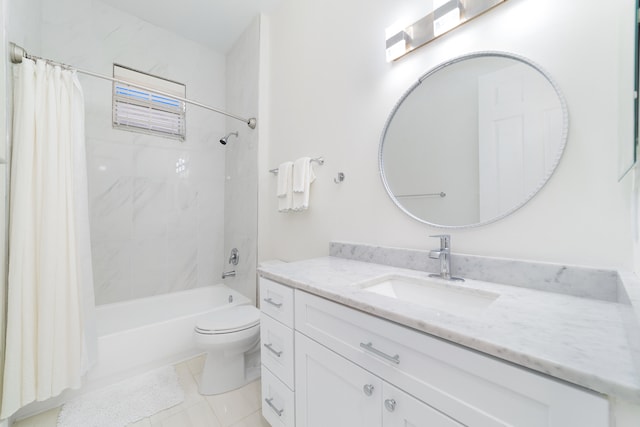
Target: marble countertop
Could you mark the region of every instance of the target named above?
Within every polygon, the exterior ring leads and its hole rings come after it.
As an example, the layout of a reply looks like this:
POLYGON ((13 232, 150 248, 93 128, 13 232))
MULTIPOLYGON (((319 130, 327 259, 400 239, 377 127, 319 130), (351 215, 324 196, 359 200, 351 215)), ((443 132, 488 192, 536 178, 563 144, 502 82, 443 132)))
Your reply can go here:
POLYGON ((501 295, 480 313, 457 313, 435 310, 413 303, 400 301, 363 290, 358 284, 391 274, 422 278, 429 277, 426 272, 336 257, 322 257, 298 262, 266 265, 259 268, 260 276, 325 298, 516 364, 604 394, 640 404, 640 330, 638 320, 639 310, 633 304, 638 294, 631 292, 627 301, 621 303, 573 296, 515 286, 505 285, 476 280, 468 280, 459 286, 501 295))

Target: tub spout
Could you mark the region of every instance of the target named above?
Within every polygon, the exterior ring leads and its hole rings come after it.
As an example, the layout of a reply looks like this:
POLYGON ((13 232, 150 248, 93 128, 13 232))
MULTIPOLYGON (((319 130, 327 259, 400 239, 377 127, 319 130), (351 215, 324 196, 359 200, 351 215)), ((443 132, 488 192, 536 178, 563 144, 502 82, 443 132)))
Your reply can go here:
POLYGON ((223 272, 222 275, 222 279, 224 279, 228 277, 235 277, 236 275, 236 271, 234 270, 230 270, 232 271, 223 272))

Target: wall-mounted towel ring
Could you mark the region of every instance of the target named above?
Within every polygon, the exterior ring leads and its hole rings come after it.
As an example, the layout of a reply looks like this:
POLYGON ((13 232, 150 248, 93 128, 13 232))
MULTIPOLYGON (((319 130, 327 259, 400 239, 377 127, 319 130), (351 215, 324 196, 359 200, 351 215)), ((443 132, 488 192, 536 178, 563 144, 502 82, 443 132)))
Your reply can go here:
POLYGON ((339 184, 343 182, 345 178, 345 177, 344 173, 340 172, 339 172, 336 178, 334 178, 334 183, 339 184))

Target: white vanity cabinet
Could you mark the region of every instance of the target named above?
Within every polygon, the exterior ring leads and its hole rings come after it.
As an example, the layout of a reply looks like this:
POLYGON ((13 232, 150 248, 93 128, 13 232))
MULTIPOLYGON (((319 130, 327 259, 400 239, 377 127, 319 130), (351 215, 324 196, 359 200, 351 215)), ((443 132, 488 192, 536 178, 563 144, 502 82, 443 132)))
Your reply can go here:
MULTIPOLYGON (((309 353, 316 354, 301 344, 303 335, 325 347, 364 371, 382 381, 382 395, 375 411, 382 416, 382 426, 410 425, 419 426, 451 426, 458 425, 490 427, 504 426, 533 427, 566 427, 570 426, 591 427, 604 427, 608 425, 609 413, 608 401, 605 397, 527 370, 414 330, 301 291, 295 291, 296 366, 296 411, 303 411, 316 400, 324 401, 324 395, 335 397, 336 391, 317 386, 313 378, 305 378, 309 371, 309 353), (391 412, 384 403, 389 400, 396 400, 391 412), (435 421, 427 421, 427 416, 441 416, 435 421)), ((304 412, 297 417, 298 427, 316 425, 300 423, 311 419, 304 412)), ((358 387, 353 386, 354 393, 372 380, 368 380, 358 387)), ((351 424, 330 424, 334 427, 351 427, 351 424)), ((344 374, 337 370, 335 374, 346 381, 344 374)), ((348 407, 354 403, 343 400, 342 405, 348 407)), ((325 368, 328 377, 331 371, 325 368)))
POLYGON ((262 345, 272 344, 271 349, 263 348, 263 414, 272 426, 323 427, 368 427, 425 426, 445 427, 468 426, 490 427, 505 426, 530 427, 609 427, 609 403, 606 397, 531 371, 398 324, 323 298, 261 278, 260 283, 263 318, 261 329, 262 345), (290 304, 295 311, 290 314, 286 312, 290 304))
POLYGON ((261 319, 260 335, 261 339, 262 379, 263 417, 274 427, 295 427, 294 363, 294 337, 293 333, 294 311, 294 289, 260 277, 261 319))
POLYGON ((307 427, 345 426, 353 427, 416 426, 461 427, 462 425, 429 406, 323 346, 299 333, 296 333, 296 389, 296 427, 307 427))

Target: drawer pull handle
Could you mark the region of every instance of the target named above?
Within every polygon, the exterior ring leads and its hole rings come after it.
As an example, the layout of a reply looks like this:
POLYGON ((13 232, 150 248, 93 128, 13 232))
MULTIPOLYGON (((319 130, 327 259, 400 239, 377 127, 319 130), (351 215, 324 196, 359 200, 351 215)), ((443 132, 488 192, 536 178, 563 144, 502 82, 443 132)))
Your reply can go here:
POLYGON ((273 348, 271 343, 267 344, 263 344, 263 346, 273 353, 275 355, 278 357, 281 357, 282 353, 282 351, 277 351, 274 349, 273 348))
POLYGON ((396 407, 397 403, 394 399, 386 399, 384 402, 385 408, 390 412, 394 412, 396 407))
POLYGON ((366 396, 370 396, 373 394, 374 386, 370 384, 366 384, 363 386, 363 390, 366 396))
POLYGON ((273 399, 274 398, 265 398, 264 400, 279 417, 281 417, 283 412, 284 412, 284 409, 279 409, 272 403, 273 399))
POLYGON ((273 306, 277 308, 283 307, 281 306, 284 304, 275 302, 272 298, 265 298, 264 301, 273 306))
POLYGON ((400 357, 398 354, 391 356, 373 347, 373 344, 370 342, 366 343, 360 343, 360 347, 376 355, 396 364, 400 363, 399 359, 400 357))

